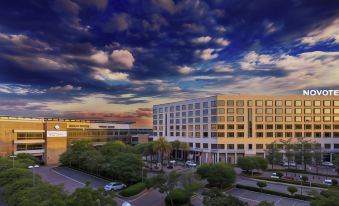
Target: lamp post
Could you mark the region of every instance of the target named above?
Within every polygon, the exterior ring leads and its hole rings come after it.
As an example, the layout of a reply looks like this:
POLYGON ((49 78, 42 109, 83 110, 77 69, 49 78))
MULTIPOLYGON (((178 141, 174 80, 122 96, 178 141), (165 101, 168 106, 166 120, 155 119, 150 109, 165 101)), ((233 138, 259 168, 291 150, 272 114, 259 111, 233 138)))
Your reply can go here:
POLYGON ((35 166, 31 165, 27 167, 30 169, 32 169, 33 177, 33 187, 35 187, 35 168, 39 168, 39 165, 33 165, 35 166))
POLYGON ((17 156, 15 155, 11 155, 10 158, 12 158, 12 168, 14 168, 14 161, 17 156))

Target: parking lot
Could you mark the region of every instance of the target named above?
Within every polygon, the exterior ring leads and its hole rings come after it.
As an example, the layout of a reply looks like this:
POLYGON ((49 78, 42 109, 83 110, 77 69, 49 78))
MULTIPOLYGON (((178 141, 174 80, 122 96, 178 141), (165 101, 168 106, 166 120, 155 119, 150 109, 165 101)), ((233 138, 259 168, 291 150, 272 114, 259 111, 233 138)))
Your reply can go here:
POLYGON ((276 206, 287 206, 285 205, 292 206, 308 206, 311 204, 307 201, 298 200, 284 197, 282 197, 268 194, 250 191, 236 188, 235 188, 231 190, 226 193, 234 196, 237 197, 243 201, 247 202, 251 205, 256 205, 260 202, 263 201, 274 202, 276 206))

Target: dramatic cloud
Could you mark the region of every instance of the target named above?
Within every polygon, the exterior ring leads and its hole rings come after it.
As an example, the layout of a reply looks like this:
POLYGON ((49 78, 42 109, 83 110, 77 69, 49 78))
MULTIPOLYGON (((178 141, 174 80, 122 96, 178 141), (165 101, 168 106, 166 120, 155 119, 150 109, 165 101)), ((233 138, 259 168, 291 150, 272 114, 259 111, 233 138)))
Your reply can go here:
POLYGON ((225 47, 229 45, 231 43, 229 41, 223 38, 217 38, 213 41, 215 41, 216 44, 217 42, 217 44, 225 47))
POLYGON ((196 50, 196 52, 195 52, 198 57, 204 60, 208 60, 213 59, 218 57, 218 55, 215 49, 208 48, 210 49, 200 50, 196 50))
POLYGON ((93 70, 92 77, 97 80, 103 80, 101 81, 108 80, 125 81, 127 81, 129 75, 127 73, 117 72, 113 72, 110 70, 106 68, 103 68, 93 67, 93 70))
POLYGON ((115 64, 119 67, 123 69, 131 69, 135 60, 132 54, 127 50, 116 50, 111 53, 110 57, 114 64, 115 64))
POLYGON ((49 90, 52 91, 59 92, 74 91, 79 91, 83 88, 79 87, 75 87, 71 85, 67 85, 63 86, 58 86, 50 87, 49 90))
POLYGON ((90 56, 91 59, 96 62, 100 64, 104 64, 108 62, 108 54, 106 52, 102 51, 97 51, 96 53, 90 56))
POLYGON ((312 45, 313 45, 320 42, 330 41, 334 43, 334 44, 338 44, 339 42, 339 18, 335 20, 330 24, 330 25, 324 28, 322 27, 320 27, 315 30, 311 32, 305 37, 301 39, 301 42, 305 44, 312 45))
POLYGON ((203 36, 205 37, 200 37, 192 39, 193 44, 194 43, 199 43, 197 44, 202 43, 208 43, 212 38, 209 36, 203 36))
POLYGON ((182 74, 188 74, 194 71, 193 70, 191 67, 185 66, 181 66, 183 67, 178 67, 178 72, 182 74))

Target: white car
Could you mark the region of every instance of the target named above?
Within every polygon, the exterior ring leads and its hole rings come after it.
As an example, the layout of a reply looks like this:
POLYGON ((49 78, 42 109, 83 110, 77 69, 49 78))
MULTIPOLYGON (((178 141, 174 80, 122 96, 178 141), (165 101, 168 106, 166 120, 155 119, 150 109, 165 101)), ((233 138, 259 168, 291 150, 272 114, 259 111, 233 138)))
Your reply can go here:
POLYGON ((121 206, 134 206, 128 202, 124 201, 126 202, 123 202, 121 206))
POLYGON ((169 163, 174 164, 176 163, 176 160, 170 160, 169 163))
POLYGON ((192 161, 186 161, 185 165, 188 167, 195 167, 198 165, 192 161))
POLYGON ((332 162, 330 162, 324 161, 326 162, 322 162, 323 167, 324 166, 328 166, 330 167, 334 166, 332 162))
POLYGON ((323 182, 323 184, 330 185, 332 185, 332 180, 330 179, 325 179, 323 182))
POLYGON ((109 191, 114 190, 112 191, 120 190, 127 187, 126 186, 126 185, 122 183, 116 182, 112 182, 104 186, 105 191, 109 191))
POLYGON ((279 179, 279 177, 275 175, 271 175, 270 178, 279 179))
POLYGON ((283 166, 288 167, 288 165, 292 167, 295 167, 296 166, 295 162, 289 162, 289 165, 288 162, 284 162, 283 165, 283 166))

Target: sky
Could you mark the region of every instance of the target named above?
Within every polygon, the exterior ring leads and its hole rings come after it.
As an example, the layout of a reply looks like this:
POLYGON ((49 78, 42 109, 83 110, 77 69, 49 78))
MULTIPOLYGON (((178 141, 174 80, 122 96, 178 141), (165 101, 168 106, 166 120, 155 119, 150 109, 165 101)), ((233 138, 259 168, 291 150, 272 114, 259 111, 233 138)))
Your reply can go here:
POLYGON ((135 126, 151 127, 152 105, 220 94, 302 94, 303 89, 339 89, 339 0, 211 0, 207 1, 189 0, 35 0, 26 1, 12 0, 1 2, 0 11, 0 115, 8 115, 119 120, 130 120, 136 122, 135 126))

